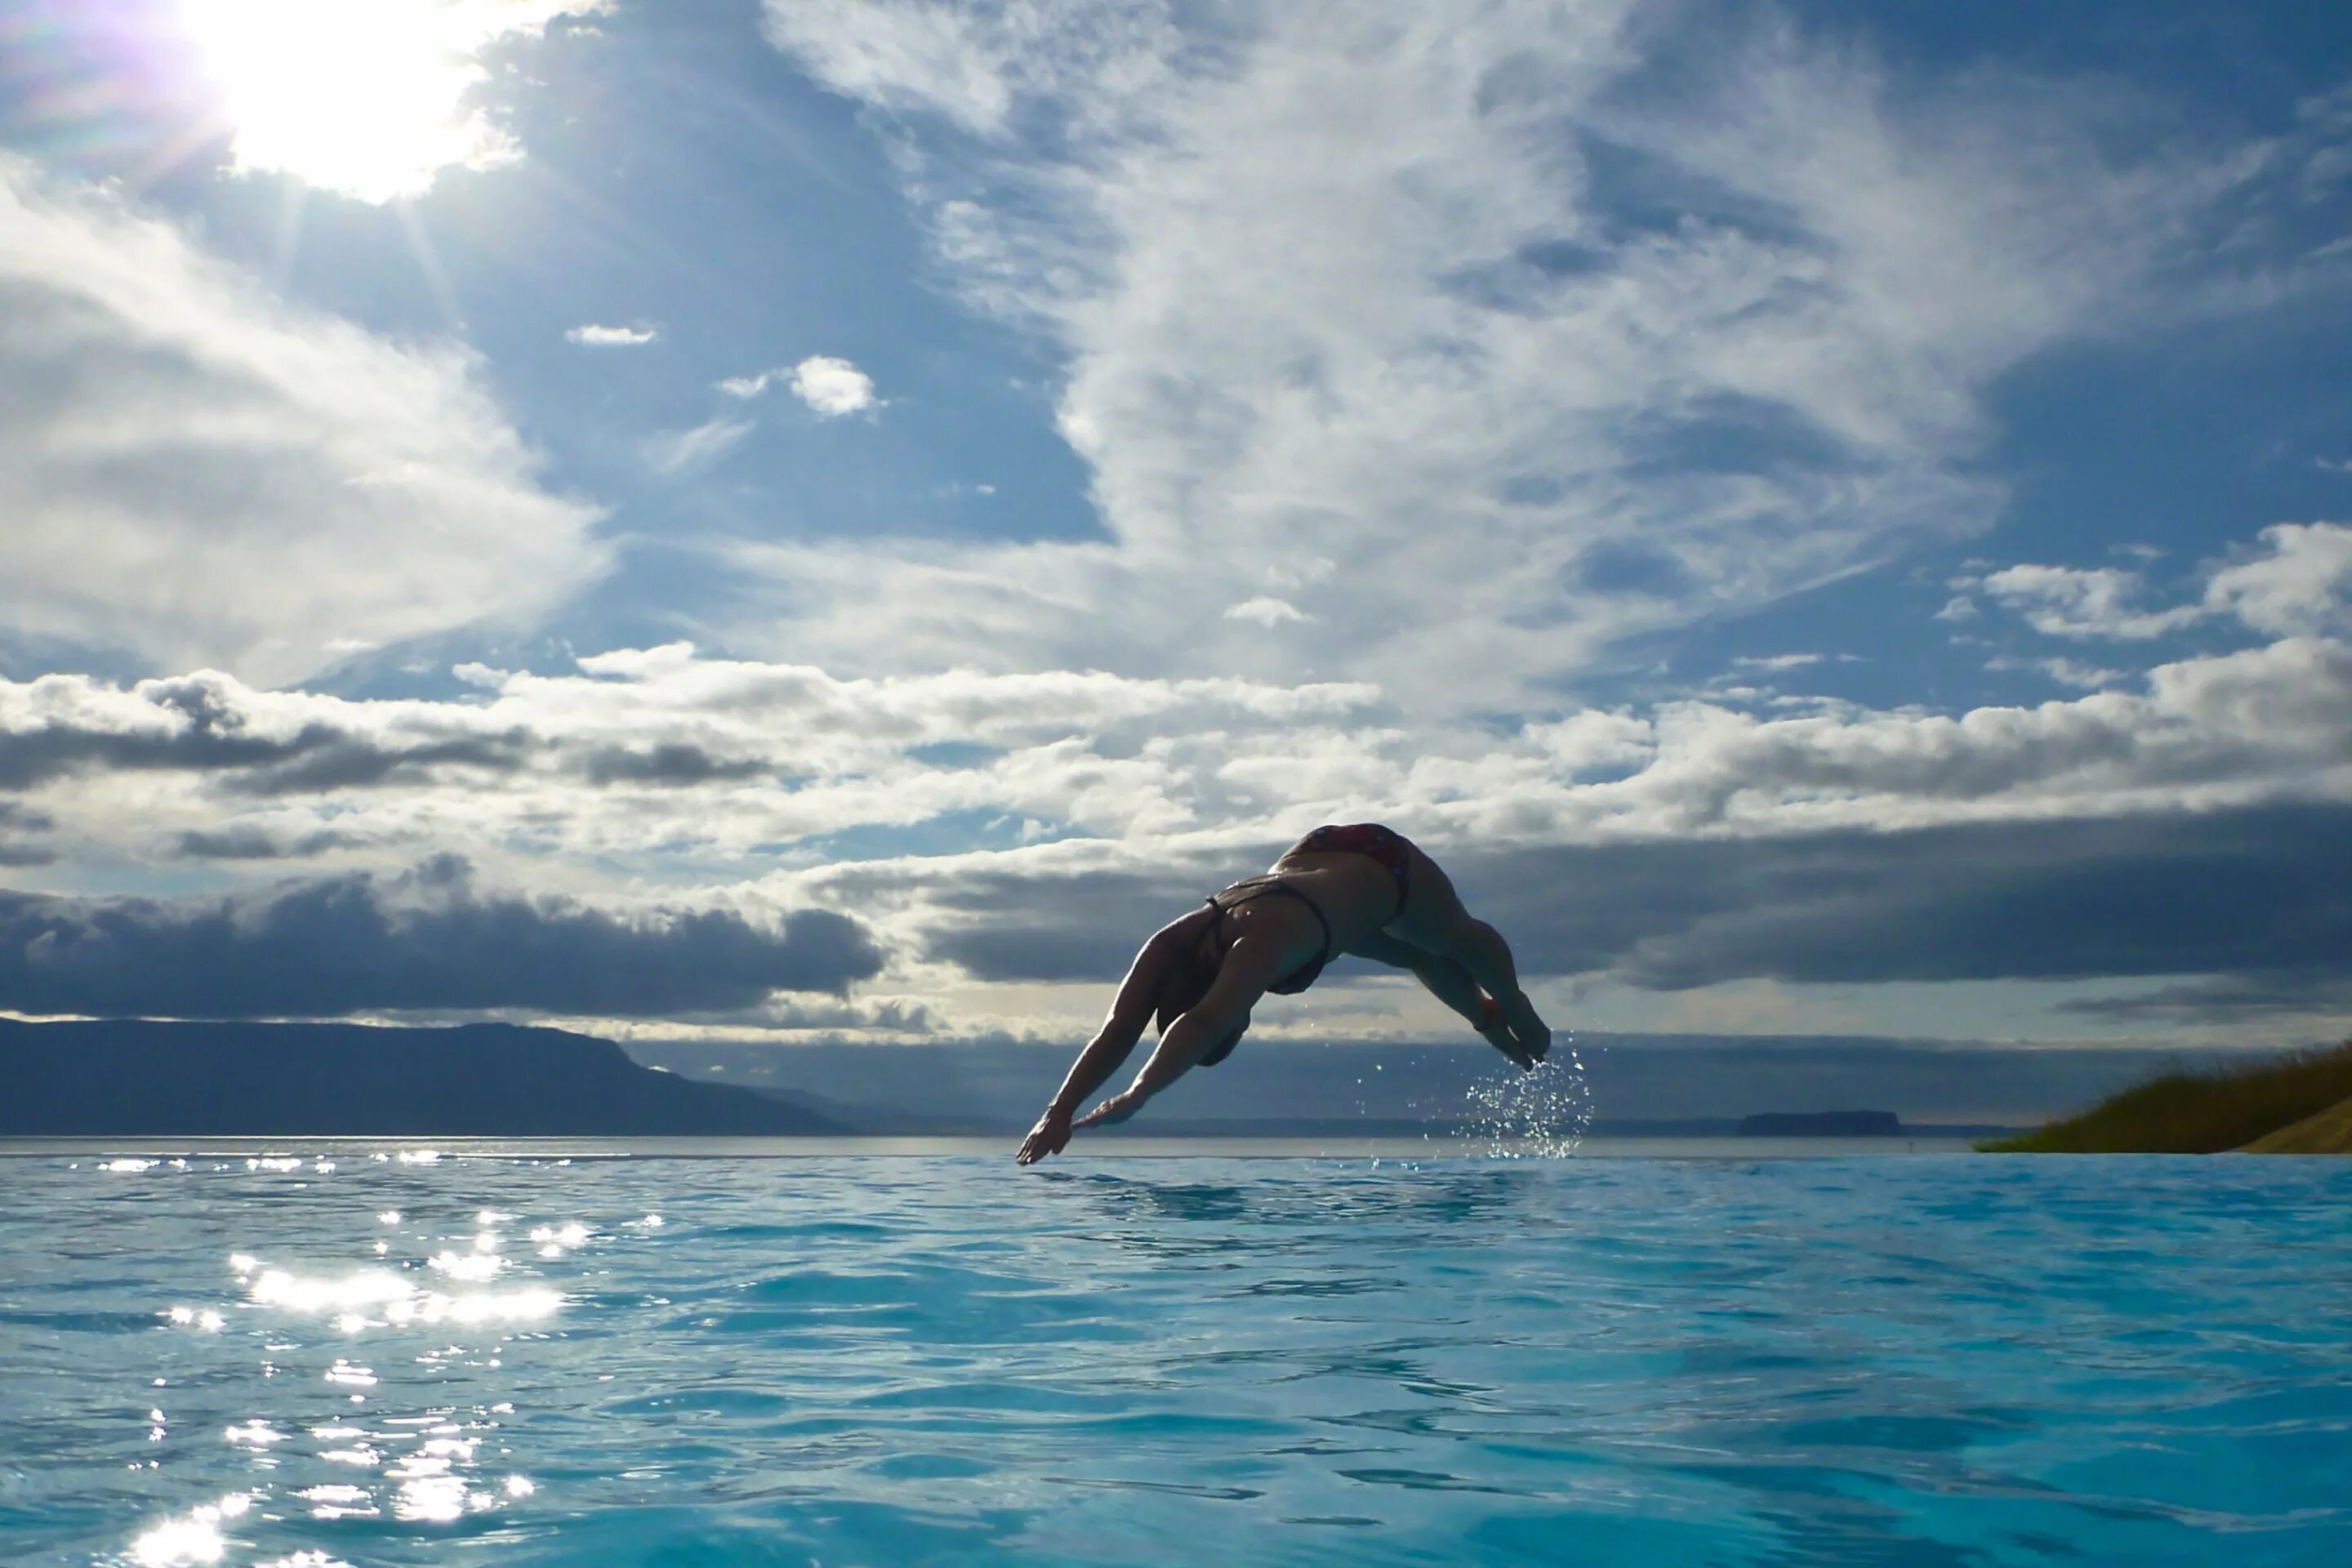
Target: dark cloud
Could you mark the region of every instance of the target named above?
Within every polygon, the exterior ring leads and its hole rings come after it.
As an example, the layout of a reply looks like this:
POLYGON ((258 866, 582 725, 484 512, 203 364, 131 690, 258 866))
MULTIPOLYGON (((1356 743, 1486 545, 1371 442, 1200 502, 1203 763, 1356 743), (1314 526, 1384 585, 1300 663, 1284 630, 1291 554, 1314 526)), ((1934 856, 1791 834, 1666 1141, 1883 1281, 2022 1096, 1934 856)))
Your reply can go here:
POLYGON ((774 763, 760 760, 727 760, 716 758, 699 748, 686 743, 665 743, 644 749, 600 748, 587 754, 581 763, 581 773, 590 783, 601 785, 613 783, 688 786, 710 782, 769 776, 776 771, 774 763))
POLYGON ((2335 968, 2286 970, 2204 977, 2135 996, 2083 998, 2062 1005, 2061 1010, 2092 1016, 2166 1025, 2183 1023, 2213 1024, 2245 1023, 2273 1016, 2352 1015, 2352 972, 2340 965, 2335 968))
POLYGON ((561 898, 531 899, 478 890, 464 861, 449 856, 391 879, 361 874, 285 883, 266 891, 205 899, 61 898, 0 891, 0 1005, 25 1013, 195 1017, 330 1017, 369 1009, 520 1009, 623 1017, 752 1009, 776 990, 839 992, 878 971, 884 957, 865 927, 831 911, 795 911, 770 931, 729 910, 674 910, 639 921, 561 898))
POLYGON ((928 936, 927 952, 989 980, 1055 981, 1117 977, 1150 933, 1199 904, 1210 890, 1264 868, 1283 847, 1271 841, 1262 849, 1238 853, 1216 864, 1174 864, 1153 873, 1094 871, 1049 879, 1007 872, 971 872, 931 891, 935 903, 965 918, 928 936))
MULTIPOLYGON (((1749 978, 1831 983, 2352 973, 2352 808, 2301 806, 2054 822, 1996 822, 1900 833, 1854 832, 1743 840, 1688 839, 1448 856, 1449 868, 1472 910, 1503 929, 1528 973, 1611 976, 1649 988, 1673 990, 1749 978)), ((966 877, 940 895, 950 909, 984 918, 933 932, 929 950, 992 981, 1116 977, 1143 937, 1211 888, 1250 868, 1238 856, 1232 866, 1156 877, 1097 874, 1052 880, 1003 875, 966 877)))
MULTIPOLYGON (((559 742, 518 725, 493 732, 415 733, 320 721, 282 734, 254 729, 240 690, 211 675, 142 682, 139 695, 171 716, 172 723, 146 728, 55 721, 35 727, 0 732, 0 788, 26 788, 83 772, 181 772, 213 775, 220 786, 234 793, 271 797, 427 783, 451 769, 499 775, 515 773, 562 750, 559 742)), ((720 757, 688 742, 664 742, 643 746, 594 745, 562 758, 572 773, 593 784, 646 784, 679 787, 772 775, 777 769, 772 761, 720 757)))
POLYGON ((22 789, 90 769, 137 772, 173 771, 223 774, 228 786, 248 795, 278 795, 425 780, 436 768, 455 766, 509 773, 522 767, 539 743, 523 730, 408 741, 374 737, 317 722, 282 735, 253 731, 234 691, 215 677, 201 674, 143 683, 140 692, 151 703, 175 715, 179 722, 161 730, 109 730, 52 721, 37 728, 0 731, 0 788, 22 789))
MULTIPOLYGON (((1644 864, 1611 857, 1554 863, 1574 912, 1564 932, 1622 980, 1663 990, 1753 977, 1826 983, 2021 979, 2057 980, 2344 967, 2352 950, 2352 810, 2310 807, 2122 817, 2097 821, 1980 824, 1902 834, 1859 834, 1691 847, 1644 864), (1599 897, 1570 891, 1582 878, 1599 897)), ((1534 856, 1526 869, 1541 878, 1552 857, 1534 856)))
MULTIPOLYGON (((0 836, 14 831, 37 834, 47 832, 53 825, 49 816, 7 801, 0 801, 0 836)), ((56 852, 43 846, 0 837, 0 867, 27 867, 51 864, 58 858, 56 852)))
POLYGON ((514 730, 495 735, 467 736, 399 746, 387 746, 369 737, 326 731, 304 731, 305 744, 267 765, 254 766, 226 783, 240 793, 273 796, 428 782, 438 769, 455 767, 498 773, 519 772, 540 744, 524 731, 514 730))
POLYGON ((177 841, 177 853, 186 858, 248 860, 304 858, 355 842, 350 836, 331 830, 319 830, 290 838, 281 838, 250 824, 238 824, 219 831, 196 830, 183 832, 177 841))
POLYGON ((1099 871, 1056 880, 1042 887, 1033 879, 1006 875, 975 874, 941 891, 940 902, 952 909, 988 915, 985 920, 935 932, 927 945, 930 955, 950 961, 985 979, 1053 980, 1116 978, 1150 932, 1186 911, 1188 888, 1169 878, 1099 871))

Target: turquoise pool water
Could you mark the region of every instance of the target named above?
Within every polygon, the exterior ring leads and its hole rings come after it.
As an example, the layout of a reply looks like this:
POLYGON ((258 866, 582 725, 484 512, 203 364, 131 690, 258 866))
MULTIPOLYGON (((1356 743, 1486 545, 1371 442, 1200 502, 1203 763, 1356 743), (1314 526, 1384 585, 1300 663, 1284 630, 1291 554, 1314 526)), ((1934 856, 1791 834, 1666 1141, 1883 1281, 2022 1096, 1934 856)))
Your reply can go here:
POLYGON ((13 1563, 905 1565, 928 1563, 1765 1564, 2332 1564, 2352 1559, 2352 1162, 1947 1157, 1812 1160, 1100 1160, 1017 1170, 1003 1158, 469 1159, 361 1148, 268 1160, 0 1159, 0 1560, 13 1563))

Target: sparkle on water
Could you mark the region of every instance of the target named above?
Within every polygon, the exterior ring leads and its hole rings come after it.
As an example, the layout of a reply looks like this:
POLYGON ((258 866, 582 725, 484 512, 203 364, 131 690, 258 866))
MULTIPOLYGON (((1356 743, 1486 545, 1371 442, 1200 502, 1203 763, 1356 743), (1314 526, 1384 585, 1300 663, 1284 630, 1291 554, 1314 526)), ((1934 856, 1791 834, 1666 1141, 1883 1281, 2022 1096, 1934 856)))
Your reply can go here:
MULTIPOLYGON (((2058 1561, 2293 1568, 2336 1560, 2352 1522, 2352 1163, 1935 1157, 1800 1161, 1079 1159, 1020 1172, 1003 1157, 580 1160, 456 1152, 428 1163, 378 1158, 0 1159, 0 1560, 19 1564, 334 1568, 338 1564, 1118 1564, 1216 1562, 1958 1567, 2058 1561)), ((1565 1146, 1582 1126, 1570 1053, 1496 1116, 1565 1146)))

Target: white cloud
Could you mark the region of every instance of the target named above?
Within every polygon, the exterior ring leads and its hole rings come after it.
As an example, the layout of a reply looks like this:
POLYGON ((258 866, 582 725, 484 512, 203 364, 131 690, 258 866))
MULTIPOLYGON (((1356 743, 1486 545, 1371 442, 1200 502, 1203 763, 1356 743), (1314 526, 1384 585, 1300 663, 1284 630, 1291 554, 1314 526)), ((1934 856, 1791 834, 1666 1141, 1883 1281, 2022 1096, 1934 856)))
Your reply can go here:
POLYGON ((2159 611, 2143 609, 2137 603, 2145 586, 2138 573, 2118 568, 2079 569, 2023 563, 1988 574, 1981 587, 2042 633, 2075 639, 2146 640, 2178 631, 2203 617, 2203 607, 2193 604, 2159 611))
POLYGON ((976 25, 948 5, 920 4, 877 9, 839 0, 778 0, 766 5, 766 29, 781 47, 805 54, 820 78, 845 94, 895 107, 919 108, 945 115, 970 131, 987 134, 1000 128, 1011 102, 1011 89, 999 74, 1000 63, 984 46, 976 25))
POLYGON ((2205 604, 2214 611, 2231 614, 2256 631, 2274 635, 2317 633, 2344 626, 2347 602, 2352 602, 2352 527, 2328 521, 2307 524, 2282 524, 2264 530, 2261 539, 2269 551, 2220 570, 2209 582, 2205 604))
POLYGON ((1165 5, 888 5, 771 4, 770 37, 834 90, 906 116, 898 134, 940 255, 976 304, 1051 338, 1069 364, 1059 425, 1093 469, 1108 544, 964 548, 913 542, 745 550, 739 563, 776 582, 776 641, 856 668, 982 656, 1002 668, 1115 660, 1128 669, 1346 670, 1433 711, 1469 689, 1504 709, 1624 636, 1767 601, 1992 519, 2000 490, 1968 462, 1986 436, 1979 391, 2029 353, 2116 321, 2224 177, 2200 164, 2115 163, 2066 85, 1895 81, 1862 54, 1769 28, 1711 41, 1666 96, 1645 90, 1643 67, 1690 44, 1666 12, 1629 4, 1485 6, 1434 29, 1409 8, 1303 1, 1219 10, 1220 29, 1165 5), (1344 560, 1347 589, 1281 649, 1250 646, 1220 609, 1257 595, 1268 560, 1344 560), (1774 456, 1746 469, 1680 458, 1744 443, 1774 456))
POLYGON ((789 386, 793 395, 822 416, 835 417, 877 407, 874 384, 866 374, 847 360, 826 356, 810 356, 793 367, 789 386))
POLYGON ((836 417, 881 406, 871 378, 851 362, 834 356, 812 355, 791 366, 761 372, 756 374, 726 378, 717 384, 717 389, 730 397, 746 401, 761 397, 780 383, 796 397, 824 417, 836 417))
POLYGON ((1087 89, 1103 100, 1076 105, 1091 118, 1116 117, 1120 104, 1165 77, 1164 55, 1180 42, 1159 0, 1098 0, 1080 5, 1060 0, 990 0, 977 7, 929 0, 877 5, 867 0, 764 0, 766 30, 778 47, 804 59, 816 78, 842 94, 897 111, 940 116, 969 134, 993 139, 1005 134, 1020 103, 1087 89))
POLYGON ((1267 628, 1287 622, 1302 622, 1311 618, 1286 600, 1268 595, 1259 595, 1229 606, 1224 613, 1225 618, 1248 621, 1267 628))
POLYGON ((1987 668, 1994 670, 2029 670, 2037 672, 2060 684, 2084 689, 2098 689, 2112 686, 2126 679, 2126 672, 2090 665, 2062 657, 2043 658, 1999 658, 1988 661, 1987 668))
POLYGON ((650 468, 665 475, 675 474, 709 464, 733 448, 755 427, 751 421, 720 416, 692 428, 660 435, 646 444, 646 458, 650 468))
MULTIPOLYGON (((429 830, 468 853, 492 854, 510 833, 568 854, 730 854, 860 826, 906 826, 967 811, 1118 841, 1145 858, 1198 843, 1259 842, 1344 812, 1398 816, 1435 847, 1471 842, 1564 843, 1687 834, 1901 827, 1993 816, 2053 816, 2288 798, 2352 799, 2352 647, 2301 637, 2260 648, 2157 666, 2141 695, 2106 689, 2074 700, 1943 714, 1842 704, 1767 720, 1710 700, 1565 713, 1499 741, 1482 728, 1400 727, 1380 691, 1358 684, 1291 688, 1241 680, 1132 679, 1097 672, 843 679, 807 667, 703 658, 685 645, 592 657, 569 677, 469 670, 483 696, 451 702, 371 701, 257 689, 215 673, 119 687, 71 675, 0 685, 0 783, 68 826, 121 808, 127 839, 193 826, 217 828, 223 800, 278 813, 331 800, 334 826, 367 838, 429 830)), ((2107 675, 2064 665, 2054 679, 2107 675)))
POLYGON ((597 576, 606 563, 593 509, 542 489, 538 460, 478 381, 476 358, 455 344, 396 344, 341 320, 288 307, 166 223, 0 155, 0 373, 11 406, 0 427, 0 615, 16 632, 124 649, 165 668, 214 665, 266 683, 295 679, 328 666, 349 641, 388 643, 489 618, 528 623, 597 576))
POLYGON ((487 696, 446 702, 352 700, 306 692, 265 692, 212 672, 121 688, 75 675, 0 685, 0 789, 55 793, 69 805, 72 830, 117 846, 158 843, 168 858, 187 831, 219 832, 236 804, 278 843, 333 825, 344 841, 461 847, 488 862, 526 845, 560 856, 663 855, 690 844, 720 857, 860 827, 911 826, 947 813, 980 811, 1113 838, 1196 831, 1231 816, 1236 797, 1215 773, 1222 762, 1330 743, 1378 700, 1363 686, 1273 687, 1238 680, 1138 681, 1094 672, 992 677, 964 671, 875 681, 836 679, 811 668, 702 659, 683 645, 585 658, 577 676, 530 676, 467 667, 461 675, 487 696), (925 750, 947 742, 979 750, 970 760, 939 761, 925 750))
POLYGON ((1818 653, 1792 653, 1774 656, 1737 656, 1732 660, 1732 664, 1738 668, 1780 671, 1806 667, 1822 662, 1824 656, 1818 653))
POLYGON ((568 342, 590 347, 639 346, 656 341, 658 330, 653 327, 618 326, 586 323, 569 330, 565 334, 568 342))
POLYGON ((2082 569, 2025 564, 1990 573, 1979 584, 2042 633, 2080 640, 2147 640, 2224 616, 2256 632, 2274 637, 2324 633, 2343 628, 2352 595, 2352 527, 2330 522, 2277 524, 2261 531, 2259 548, 2244 551, 2232 562, 2208 565, 2201 599, 2158 611, 2139 605, 2146 585, 2137 572, 2115 568, 2082 569))

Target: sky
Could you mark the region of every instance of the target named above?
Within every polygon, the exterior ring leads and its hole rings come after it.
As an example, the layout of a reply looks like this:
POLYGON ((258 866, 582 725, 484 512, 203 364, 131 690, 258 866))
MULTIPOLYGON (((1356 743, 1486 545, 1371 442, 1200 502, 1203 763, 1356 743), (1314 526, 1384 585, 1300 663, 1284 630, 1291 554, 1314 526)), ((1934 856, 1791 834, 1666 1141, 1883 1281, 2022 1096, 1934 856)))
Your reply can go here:
MULTIPOLYGON (((1322 821, 1383 820, 1425 847, 1505 935, 1555 1026, 1609 1031, 2162 1047, 2308 1044, 2352 1033, 2352 11, 2299 3, 1989 4, 1226 0, 0 0, 0 1008, 18 1015, 549 1021, 627 1039, 842 1046, 1082 1041, 1141 937, 1322 821)), ((1255 1021, 1254 1045, 1451 1039, 1448 1017, 1406 982, 1350 965, 1255 1021)))

